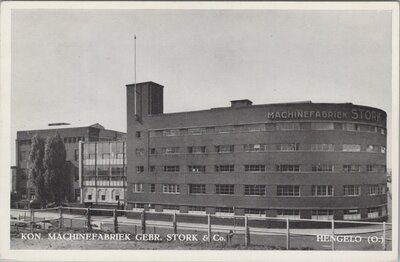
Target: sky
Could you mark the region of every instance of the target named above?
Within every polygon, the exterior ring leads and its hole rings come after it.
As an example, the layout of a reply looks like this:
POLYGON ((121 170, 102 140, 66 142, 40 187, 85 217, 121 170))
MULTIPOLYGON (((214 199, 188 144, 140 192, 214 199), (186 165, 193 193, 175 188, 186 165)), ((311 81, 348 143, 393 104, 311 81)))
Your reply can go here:
MULTIPOLYGON (((84 126, 99 123, 109 129, 126 131, 126 84, 134 83, 134 35, 137 35, 137 82, 151 81, 164 85, 164 113, 198 110, 231 105, 229 100, 250 99, 255 104, 262 104, 310 100, 314 102, 340 103, 347 102, 380 108, 388 113, 388 131, 391 127, 391 11, 322 11, 288 10, 12 10, 11 22, 11 140, 14 141, 18 130, 45 129, 50 122, 68 122, 75 126, 84 126)), ((388 166, 390 166, 390 130, 388 136, 388 166)))

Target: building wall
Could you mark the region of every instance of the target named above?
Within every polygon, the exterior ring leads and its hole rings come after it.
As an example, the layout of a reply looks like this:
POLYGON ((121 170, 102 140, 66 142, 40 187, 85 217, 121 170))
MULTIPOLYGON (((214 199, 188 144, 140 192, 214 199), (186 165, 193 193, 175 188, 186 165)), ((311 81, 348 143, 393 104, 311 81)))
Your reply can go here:
MULTIPOLYGON (((188 206, 206 207, 208 212, 214 212, 216 207, 232 207, 236 213, 251 212, 247 209, 260 209, 273 216, 285 209, 299 210, 299 216, 309 218, 315 210, 329 209, 334 211, 335 218, 343 219, 347 216, 342 213, 357 209, 361 219, 368 219, 368 208, 378 207, 385 209, 379 214, 384 217, 387 203, 386 188, 386 113, 380 109, 350 104, 325 104, 301 103, 246 106, 242 104, 234 104, 230 107, 191 112, 164 114, 145 114, 146 110, 142 109, 140 118, 133 115, 134 88, 127 85, 128 103, 127 121, 128 125, 127 143, 128 181, 127 194, 129 206, 133 208, 138 204, 167 205, 179 205, 182 212, 186 212, 188 206), (246 152, 245 145, 264 144, 269 146, 296 143, 298 147, 295 151, 268 150, 264 152, 246 152), (299 186, 300 196, 277 196, 277 188, 282 185, 292 185, 299 186), (244 194, 245 185, 265 185, 265 192, 264 196, 249 196, 244 194), (330 196, 314 196, 312 190, 312 186, 327 185, 333 186, 334 194, 330 196), (234 184, 234 194, 226 195, 215 194, 216 184, 234 184), (334 151, 313 152, 310 144, 332 144, 334 151), (205 194, 189 194, 189 184, 205 184, 205 194), (358 196, 348 196, 344 194, 344 186, 357 185, 361 191, 358 196), (163 193, 163 184, 179 184, 179 194, 163 193), (277 171, 277 165, 299 165, 299 170, 295 172, 287 172, 277 171), (259 173, 245 172, 245 165, 263 165, 266 169, 259 173), (233 145, 233 152, 219 154, 214 148, 218 145, 233 145), (216 172, 215 165, 234 165, 234 171, 226 173, 216 172), (188 166, 205 165, 206 171, 199 174, 189 173, 188 166), (190 154, 188 147, 205 146, 205 152, 201 154, 190 154), (359 172, 349 173, 344 171, 344 165, 360 165, 359 172), (313 171, 313 166, 330 165, 332 170, 328 172, 313 171), (345 152, 347 144, 361 145, 359 152, 345 152), (375 195, 368 195, 369 185, 385 188, 375 195), (164 166, 179 166, 179 172, 164 172, 164 166), (162 154, 163 149, 177 147, 177 152, 172 154, 162 154), (281 130, 288 123, 299 126, 292 130, 281 130), (134 192, 134 184, 142 184, 143 192, 134 192), (195 128, 201 128, 203 133, 198 135, 189 133, 197 132, 195 128), (136 149, 144 149, 144 155, 136 154, 136 149), (261 130, 253 131, 252 126, 262 126, 261 130), (329 126, 328 130, 322 130, 317 125, 329 126), (150 192, 151 183, 155 185, 155 192, 150 192), (369 145, 374 145, 374 152, 370 152, 369 145)), ((154 88, 162 92, 162 87, 151 82, 137 85, 138 89, 154 88)), ((148 107, 149 97, 137 95, 136 99, 137 103, 148 107)), ((152 103, 160 102, 153 98, 152 103)))

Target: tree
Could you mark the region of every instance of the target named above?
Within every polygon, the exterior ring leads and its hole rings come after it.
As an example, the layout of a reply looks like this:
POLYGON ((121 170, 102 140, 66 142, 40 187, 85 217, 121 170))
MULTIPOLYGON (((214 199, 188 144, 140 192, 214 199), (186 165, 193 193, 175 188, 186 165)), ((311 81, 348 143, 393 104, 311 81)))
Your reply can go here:
POLYGON ((44 140, 37 135, 32 137, 31 144, 31 148, 29 158, 29 178, 31 182, 35 188, 35 198, 42 206, 46 203, 47 199, 47 190, 45 186, 45 172, 43 163, 44 153, 44 140))
POLYGON ((48 137, 46 143, 44 157, 45 179, 45 185, 48 190, 49 194, 48 200, 56 202, 56 204, 60 204, 65 198, 66 194, 65 189, 67 185, 68 181, 68 175, 66 171, 66 151, 65 146, 61 138, 57 132, 56 136, 48 137))

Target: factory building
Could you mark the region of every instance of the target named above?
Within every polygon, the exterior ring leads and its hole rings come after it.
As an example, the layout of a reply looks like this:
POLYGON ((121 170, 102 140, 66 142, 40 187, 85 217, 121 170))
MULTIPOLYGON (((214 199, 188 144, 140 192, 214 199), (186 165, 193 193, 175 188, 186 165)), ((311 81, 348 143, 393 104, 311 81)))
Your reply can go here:
POLYGON ((127 177, 126 200, 128 209, 167 212, 238 215, 316 219, 385 220, 387 216, 386 167, 386 113, 380 109, 348 103, 318 103, 306 102, 254 105, 248 99, 231 101, 231 106, 190 112, 164 113, 163 86, 152 82, 127 85, 127 144, 126 151, 127 177))

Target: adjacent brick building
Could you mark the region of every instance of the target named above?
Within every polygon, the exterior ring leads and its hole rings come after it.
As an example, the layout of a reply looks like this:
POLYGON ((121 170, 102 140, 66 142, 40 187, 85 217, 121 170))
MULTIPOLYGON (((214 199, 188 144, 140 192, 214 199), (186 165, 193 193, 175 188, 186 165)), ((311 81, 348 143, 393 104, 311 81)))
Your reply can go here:
POLYGON ((188 213, 215 213, 279 217, 313 218, 318 219, 381 220, 387 218, 386 169, 386 113, 379 109, 347 103, 338 104, 305 102, 261 105, 254 105, 248 100, 231 101, 231 106, 198 111, 164 114, 163 109, 163 86, 151 82, 127 86, 127 208, 188 213))

